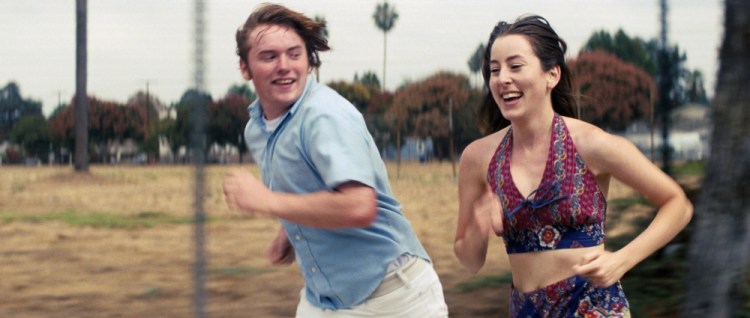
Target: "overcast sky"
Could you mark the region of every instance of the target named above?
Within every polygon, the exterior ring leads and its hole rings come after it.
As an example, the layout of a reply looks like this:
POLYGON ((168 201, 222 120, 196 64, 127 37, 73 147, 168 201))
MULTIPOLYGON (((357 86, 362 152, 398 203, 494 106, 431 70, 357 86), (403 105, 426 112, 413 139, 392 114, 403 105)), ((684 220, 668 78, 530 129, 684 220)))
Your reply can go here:
MULTIPOLYGON (((544 16, 569 45, 568 57, 575 57, 579 49, 595 30, 604 30, 613 33, 622 28, 629 36, 650 39, 659 36, 659 11, 658 0, 415 0, 390 0, 400 16, 388 36, 386 87, 391 90, 406 80, 419 80, 441 70, 469 73, 467 61, 479 44, 485 41, 494 25, 501 20, 512 21, 521 14, 533 13, 544 16)), ((139 90, 145 91, 147 84, 151 93, 167 104, 177 101, 192 84, 193 0, 90 0, 88 4, 88 93, 102 99, 124 102, 139 90)), ((11 81, 18 83, 23 97, 41 101, 46 115, 61 101, 66 104, 75 92, 75 0, 0 0, 0 87, 11 81)), ((311 16, 320 15, 328 20, 330 51, 321 54, 323 65, 320 71, 321 81, 352 80, 355 73, 374 71, 382 80, 383 34, 374 24, 372 15, 379 0, 292 0, 276 2, 311 16)), ((709 95, 713 95, 715 79, 718 68, 718 50, 722 36, 723 10, 721 0, 671 0, 669 16, 669 41, 687 53, 687 67, 704 73, 709 95)), ((234 33, 260 1, 222 0, 206 0, 206 82, 208 91, 216 99, 224 95, 230 86, 243 81, 237 67, 234 33)))

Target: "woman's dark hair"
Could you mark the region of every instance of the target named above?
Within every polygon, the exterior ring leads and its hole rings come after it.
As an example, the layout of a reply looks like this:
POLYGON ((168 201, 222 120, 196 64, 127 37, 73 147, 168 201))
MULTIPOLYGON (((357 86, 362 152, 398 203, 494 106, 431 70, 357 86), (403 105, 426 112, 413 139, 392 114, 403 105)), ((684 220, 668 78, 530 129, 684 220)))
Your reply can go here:
POLYGON ((237 44, 236 53, 242 61, 246 61, 247 55, 250 49, 250 42, 248 38, 249 34, 259 25, 279 25, 287 27, 293 30, 301 37, 305 44, 309 63, 312 67, 316 68, 320 66, 321 62, 318 56, 318 52, 326 51, 330 49, 323 32, 326 25, 325 21, 318 22, 305 16, 301 13, 289 9, 281 5, 264 3, 251 14, 243 25, 236 31, 236 40, 237 44))
POLYGON ((548 71, 555 66, 560 66, 561 75, 560 81, 553 89, 551 98, 554 111, 564 116, 577 117, 576 112, 578 101, 575 93, 572 75, 565 61, 565 54, 568 46, 554 31, 547 20, 540 16, 535 15, 521 16, 512 24, 502 21, 496 25, 490 35, 485 50, 483 60, 482 73, 488 93, 479 109, 479 125, 484 134, 489 134, 498 131, 511 123, 503 117, 489 89, 490 68, 489 63, 492 46, 495 40, 499 37, 512 34, 522 35, 526 37, 539 60, 544 71, 548 71))

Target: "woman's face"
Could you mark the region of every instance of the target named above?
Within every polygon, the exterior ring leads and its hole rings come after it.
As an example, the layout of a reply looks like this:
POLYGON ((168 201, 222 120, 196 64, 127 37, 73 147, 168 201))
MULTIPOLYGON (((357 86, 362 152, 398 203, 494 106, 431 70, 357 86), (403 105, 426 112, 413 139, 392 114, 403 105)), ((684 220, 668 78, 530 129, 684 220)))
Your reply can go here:
POLYGON ((493 97, 499 107, 502 114, 505 118, 512 121, 520 117, 533 115, 547 107, 552 107, 551 100, 551 91, 559 80, 559 67, 555 67, 545 72, 539 60, 526 36, 514 34, 509 34, 497 38, 492 45, 490 55, 490 71, 489 86, 493 97))

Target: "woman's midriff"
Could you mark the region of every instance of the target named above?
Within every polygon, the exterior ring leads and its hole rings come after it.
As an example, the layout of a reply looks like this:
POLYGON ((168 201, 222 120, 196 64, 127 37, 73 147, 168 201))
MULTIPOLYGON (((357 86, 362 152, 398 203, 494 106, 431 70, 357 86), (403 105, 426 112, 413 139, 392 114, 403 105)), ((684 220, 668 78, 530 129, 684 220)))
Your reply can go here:
POLYGON ((509 260, 512 273, 513 283, 513 288, 521 292, 527 292, 534 291, 574 275, 573 266, 579 263, 584 255, 589 252, 603 249, 604 245, 592 246, 594 247, 562 249, 534 252, 509 254, 509 260))

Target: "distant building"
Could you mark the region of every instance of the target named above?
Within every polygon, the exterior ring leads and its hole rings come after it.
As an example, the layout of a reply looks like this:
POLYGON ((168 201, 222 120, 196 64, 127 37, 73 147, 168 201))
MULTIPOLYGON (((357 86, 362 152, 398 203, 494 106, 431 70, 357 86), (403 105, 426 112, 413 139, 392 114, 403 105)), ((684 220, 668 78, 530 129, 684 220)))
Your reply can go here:
MULTIPOLYGON (((406 137, 403 144, 401 146, 401 160, 408 161, 418 161, 422 162, 432 160, 434 157, 434 145, 431 137, 421 139, 414 137, 406 137)), ((397 154, 398 152, 394 144, 388 145, 381 155, 386 160, 397 160, 397 154)))
MULTIPOLYGON (((673 151, 673 158, 679 160, 699 160, 706 159, 710 153, 710 135, 712 127, 712 122, 710 118, 710 107, 696 104, 687 104, 672 111, 669 144, 673 151)), ((656 160, 661 160, 662 135, 660 127, 656 126, 651 129, 647 122, 640 121, 632 124, 622 135, 633 143, 647 156, 656 160)))

